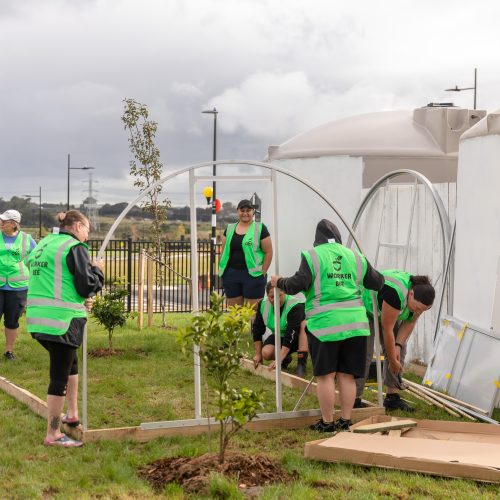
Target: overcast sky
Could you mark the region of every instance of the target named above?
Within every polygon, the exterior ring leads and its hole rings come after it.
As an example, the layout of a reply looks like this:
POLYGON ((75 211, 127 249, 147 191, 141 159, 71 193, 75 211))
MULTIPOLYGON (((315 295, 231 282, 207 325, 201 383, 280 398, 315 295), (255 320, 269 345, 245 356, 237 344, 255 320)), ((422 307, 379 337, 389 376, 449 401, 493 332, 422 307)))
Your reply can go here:
MULTIPOLYGON (((412 0, 377 1, 285 0, 0 0, 0 197, 36 193, 40 184, 45 201, 66 202, 67 153, 71 153, 72 166, 93 166, 99 203, 129 201, 137 194, 128 175, 130 155, 125 131, 120 120, 124 98, 133 98, 148 105, 152 117, 159 125, 157 140, 166 172, 212 158, 212 116, 200 113, 215 106, 219 111, 218 159, 263 160, 269 145, 276 145, 313 126, 351 115, 382 110, 411 109, 431 102, 450 101, 464 107, 472 107, 472 92, 450 93, 442 90, 455 85, 472 86, 474 67, 478 66, 478 107, 492 112, 500 108, 500 29, 500 1, 412 0)), ((82 202, 87 171, 71 171, 71 202, 82 202)), ((177 182, 165 188, 175 204, 187 204, 183 183, 177 182)))

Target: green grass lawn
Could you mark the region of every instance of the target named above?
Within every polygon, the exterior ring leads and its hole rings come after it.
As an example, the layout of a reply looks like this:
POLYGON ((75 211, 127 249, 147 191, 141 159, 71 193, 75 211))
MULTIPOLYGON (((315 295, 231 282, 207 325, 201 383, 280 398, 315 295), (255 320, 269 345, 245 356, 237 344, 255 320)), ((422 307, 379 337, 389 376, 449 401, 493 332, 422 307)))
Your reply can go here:
MULTIPOLYGON (((197 455, 211 450, 207 436, 160 438, 143 444, 130 441, 88 443, 83 448, 70 450, 43 447, 42 443, 46 422, 0 390, 0 498, 184 498, 182 489, 175 485, 168 486, 160 495, 156 493, 136 474, 137 468, 164 456, 197 455)), ((139 332, 131 321, 126 329, 115 332, 114 347, 125 351, 120 357, 89 359, 89 428, 128 426, 150 421, 193 417, 193 361, 182 356, 175 342, 172 330, 157 327, 139 332)), ((303 458, 304 442, 319 438, 318 434, 305 429, 291 430, 276 430, 260 433, 242 431, 230 445, 230 449, 251 454, 263 453, 281 461, 288 470, 298 470, 298 480, 287 484, 264 487, 259 494, 259 498, 319 499, 324 498, 499 498, 500 492, 498 486, 459 480, 437 478, 416 474, 310 461, 303 458)), ((22 326, 16 349, 17 360, 13 364, 0 360, 0 374, 44 399, 48 382, 48 355, 25 331, 22 326)), ((241 371, 235 380, 235 384, 264 389, 266 411, 274 411, 274 386, 270 382, 241 371)), ((453 419, 448 414, 416 401, 416 418, 453 419)), ((107 335, 90 321, 89 328, 89 348, 107 347, 107 335)), ((292 409, 300 393, 284 387, 283 394, 283 410, 292 409)), ((240 495, 231 484, 214 482, 212 496, 228 491, 236 498, 240 495)), ((168 315, 170 324, 177 326, 188 319, 188 315, 168 315)), ((301 408, 317 408, 315 398, 308 395, 301 408)), ((218 438, 214 435, 211 449, 216 452, 218 438)), ((367 398, 375 400, 376 394, 368 391, 367 398)))

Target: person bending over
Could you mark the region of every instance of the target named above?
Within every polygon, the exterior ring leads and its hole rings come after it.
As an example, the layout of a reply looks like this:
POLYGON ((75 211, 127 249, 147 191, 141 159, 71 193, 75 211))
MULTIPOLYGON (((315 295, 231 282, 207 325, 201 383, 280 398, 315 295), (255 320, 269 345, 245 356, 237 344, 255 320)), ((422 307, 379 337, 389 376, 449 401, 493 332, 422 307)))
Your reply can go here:
MULTIPOLYGON (((404 388, 402 381, 403 369, 408 340, 418 320, 423 313, 431 308, 435 297, 435 290, 427 276, 417 276, 401 270, 383 270, 384 284, 380 291, 376 294, 379 329, 382 334, 382 339, 384 355, 383 372, 383 381, 386 386, 386 396, 384 400, 384 407, 388 410, 400 410, 413 413, 414 408, 401 398, 398 391, 404 388)), ((357 385, 355 406, 361 406, 361 397, 371 361, 373 357, 374 345, 374 324, 373 305, 370 291, 364 290, 363 298, 370 324, 370 336, 368 343, 365 371, 365 378, 355 380, 357 385)))
MULTIPOLYGON (((291 354, 297 351, 297 365, 295 375, 302 377, 306 374, 307 352, 307 340, 305 332, 305 311, 303 301, 279 291, 280 307, 280 333, 281 341, 280 360, 282 369, 286 369, 291 361, 291 354)), ((257 306, 255 319, 252 325, 252 329, 255 351, 253 360, 255 368, 264 360, 275 360, 275 326, 274 303, 274 289, 270 283, 266 284, 266 296, 257 306), (269 329, 272 333, 265 338, 266 329, 269 329)), ((274 361, 269 365, 269 369, 275 369, 276 362, 274 361)))

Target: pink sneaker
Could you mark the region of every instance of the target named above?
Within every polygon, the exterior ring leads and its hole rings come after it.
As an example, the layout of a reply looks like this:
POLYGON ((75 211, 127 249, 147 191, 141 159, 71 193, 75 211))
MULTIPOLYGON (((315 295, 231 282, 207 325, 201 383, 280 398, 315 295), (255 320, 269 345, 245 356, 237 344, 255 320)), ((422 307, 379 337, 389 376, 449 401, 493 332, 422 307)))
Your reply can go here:
POLYGON ((43 445, 47 446, 51 446, 72 447, 79 447, 83 445, 83 442, 75 440, 63 434, 62 436, 55 440, 51 441, 46 438, 45 437, 43 445))

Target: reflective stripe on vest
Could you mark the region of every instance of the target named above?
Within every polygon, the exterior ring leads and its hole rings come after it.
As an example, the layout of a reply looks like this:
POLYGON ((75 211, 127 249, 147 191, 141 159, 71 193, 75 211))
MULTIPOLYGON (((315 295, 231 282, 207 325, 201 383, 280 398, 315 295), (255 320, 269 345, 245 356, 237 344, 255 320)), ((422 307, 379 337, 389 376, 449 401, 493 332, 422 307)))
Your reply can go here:
POLYGON ((27 299, 27 306, 55 307, 67 309, 75 309, 79 310, 84 311, 86 310, 85 305, 76 303, 66 302, 59 299, 35 298, 37 299, 27 299))
MULTIPOLYGON (((321 281, 319 259, 315 249, 313 248, 309 252, 313 266, 314 274, 315 276, 313 285, 315 297, 312 303, 313 310, 311 312, 320 307, 321 285, 321 281)), ((307 317, 307 311, 306 314, 307 317)))
POLYGON ((49 318, 32 317, 26 319, 28 325, 39 326, 44 326, 63 329, 68 329, 68 324, 67 322, 49 318))
POLYGON ((22 249, 21 260, 24 260, 25 256, 26 258, 27 242, 27 237, 28 235, 24 233, 22 233, 22 249))
POLYGON ((253 260, 257 263, 257 266, 249 269, 249 272, 252 273, 258 272, 262 272, 262 265, 258 265, 258 259, 257 250, 260 245, 259 233, 259 229, 260 225, 254 222, 254 235, 253 237, 254 243, 252 247, 253 256, 253 260))
POLYGON ((309 318, 317 314, 337 309, 341 309, 355 307, 363 307, 364 305, 362 299, 354 299, 346 301, 327 304, 322 306, 318 306, 311 310, 306 313, 306 318, 309 318))
POLYGON ((401 281, 395 278, 388 276, 384 276, 385 281, 388 281, 392 283, 398 287, 401 293, 404 298, 404 301, 402 305, 401 310, 405 310, 404 309, 407 305, 407 298, 408 290, 401 281))
POLYGON ((369 329, 369 322, 354 322, 356 323, 345 324, 332 327, 329 327, 316 330, 314 332, 310 332, 316 337, 319 338, 326 335, 335 334, 347 331, 369 329))
POLYGON ((57 300, 61 300, 62 296, 62 290, 63 270, 62 261, 61 257, 66 248, 74 243, 74 241, 70 239, 61 245, 56 253, 54 271, 54 306, 56 305, 55 302, 57 300))

